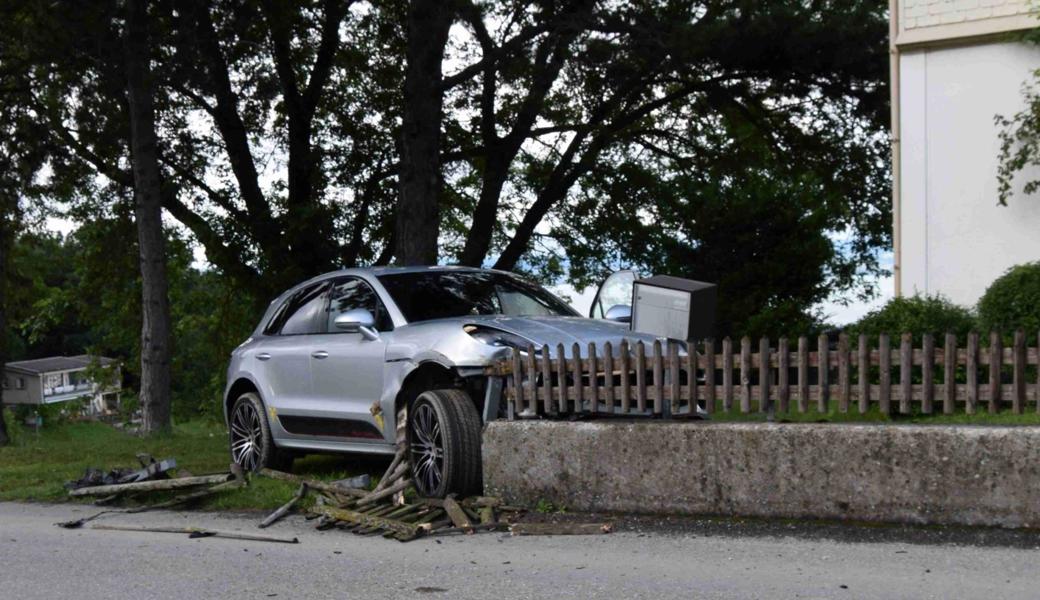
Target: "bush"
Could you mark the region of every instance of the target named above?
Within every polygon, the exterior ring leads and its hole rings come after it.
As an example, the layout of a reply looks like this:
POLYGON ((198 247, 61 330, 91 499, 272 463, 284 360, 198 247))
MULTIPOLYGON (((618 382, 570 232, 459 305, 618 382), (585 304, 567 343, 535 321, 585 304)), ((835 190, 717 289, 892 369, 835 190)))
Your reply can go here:
POLYGON ((956 305, 941 295, 916 295, 911 297, 897 297, 892 299, 883 307, 866 315, 854 324, 849 326, 846 331, 853 335, 865 334, 875 336, 881 333, 888 333, 894 340, 903 333, 912 333, 916 344, 919 343, 923 334, 930 333, 937 335, 955 333, 960 341, 966 339, 966 334, 976 327, 976 322, 971 312, 966 308, 956 305))
POLYGON ((1019 328, 1033 334, 1040 330, 1040 262, 1033 262, 1012 267, 990 285, 978 303, 979 324, 983 331, 998 331, 1009 334, 1019 328))

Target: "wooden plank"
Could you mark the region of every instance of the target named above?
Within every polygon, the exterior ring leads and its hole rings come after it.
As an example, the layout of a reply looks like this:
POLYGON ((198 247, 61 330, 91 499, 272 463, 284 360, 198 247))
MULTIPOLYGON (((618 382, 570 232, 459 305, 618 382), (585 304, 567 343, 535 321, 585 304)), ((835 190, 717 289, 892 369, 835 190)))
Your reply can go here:
POLYGON ((883 332, 879 337, 878 361, 879 365, 879 407, 882 414, 887 415, 891 414, 891 348, 889 334, 883 332))
POLYGON ((630 383, 631 373, 630 356, 631 350, 627 339, 623 339, 620 345, 621 379, 621 412, 625 414, 629 413, 631 406, 631 387, 630 383))
POLYGON ((575 414, 583 412, 583 394, 584 390, 583 379, 583 373, 581 355, 581 345, 575 342, 572 347, 572 374, 574 389, 574 410, 575 414))
POLYGON ((769 393, 772 375, 770 365, 770 349, 768 337, 763 337, 760 339, 759 350, 758 372, 759 380, 759 411, 768 413, 772 411, 772 407, 769 393))
POLYGON ((818 387, 819 391, 817 408, 820 413, 827 413, 829 410, 829 398, 830 394, 829 383, 829 370, 830 366, 829 353, 829 341, 826 334, 821 334, 818 338, 818 387))
POLYGON ((840 413, 847 413, 849 408, 851 392, 849 344, 847 334, 839 333, 838 348, 838 408, 840 413))
POLYGON ((653 409, 654 415, 660 415, 664 414, 664 404, 663 361, 663 352, 662 345, 660 340, 655 340, 652 347, 652 360, 653 386, 654 394, 653 409))
POLYGON ((543 409, 546 414, 555 414, 556 412, 552 397, 552 362, 550 357, 548 345, 543 345, 541 349, 541 360, 540 360, 542 380, 542 391, 543 409))
POLYGON ((870 355, 867 336, 860 333, 858 341, 858 406, 860 415, 868 412, 870 401, 870 355))
POLYGON ((922 379, 923 393, 921 409, 923 414, 932 414, 934 409, 934 370, 935 358, 934 337, 931 333, 927 333, 922 336, 922 379))
POLYGON ((467 532, 472 532, 473 524, 468 516, 450 494, 449 496, 443 499, 443 508, 455 527, 460 528, 467 532))
POLYGON ((803 413, 807 412, 809 408, 810 397, 809 378, 809 345, 808 338, 804 336, 800 336, 798 342, 798 356, 797 360, 798 364, 798 412, 803 413))
POLYGON ((1026 355, 1025 332, 1019 329, 1015 331, 1013 341, 1013 357, 1012 366, 1013 378, 1012 383, 1013 387, 1012 404, 1012 409, 1015 414, 1023 414, 1026 401, 1026 355))
POLYGON ((1001 372, 1003 352, 1002 351, 1002 340, 1000 334, 994 331, 990 333, 990 339, 989 356, 990 360, 989 367, 989 399, 988 410, 990 414, 994 414, 999 411, 1001 398, 1001 372))
POLYGON ((645 345, 642 341, 638 341, 636 347, 636 384, 637 388, 636 392, 637 406, 638 412, 643 413, 647 410, 646 358, 645 351, 645 345))
POLYGON ((681 392, 680 365, 678 350, 678 345, 673 342, 668 342, 668 365, 670 392, 671 392, 670 404, 671 414, 676 416, 680 411, 681 403, 680 390, 681 392))
POLYGON ((955 409, 956 399, 956 366, 957 360, 956 335, 952 333, 946 333, 945 337, 944 352, 944 387, 943 414, 953 414, 955 409))
POLYGON ((590 406, 590 413, 595 414, 599 411, 599 397, 598 370, 597 366, 598 358, 595 343, 588 343, 589 368, 588 372, 590 381, 590 396, 589 400, 590 406))
POLYGON ((419 525, 396 520, 383 518, 356 511, 325 506, 315 506, 312 511, 326 516, 336 520, 352 523, 366 527, 371 527, 391 531, 398 535, 405 537, 411 537, 417 534, 421 526, 419 525))
POLYGON ((790 390, 789 385, 789 371, 790 367, 789 360, 790 359, 789 352, 788 341, 786 337, 781 337, 778 342, 778 354, 777 358, 778 368, 778 391, 779 409, 781 413, 787 413, 789 409, 790 390))
POLYGON ((965 410, 967 414, 975 414, 979 400, 978 364, 979 354, 979 334, 971 331, 968 335, 965 360, 966 368, 966 403, 965 410))
POLYGON ((567 413, 569 408, 568 403, 568 391, 567 378, 568 370, 564 347, 562 343, 557 345, 557 389, 558 411, 561 413, 567 413))
POLYGON ((688 389, 688 399, 689 414, 693 415, 697 413, 698 402, 697 367, 698 361, 697 342, 689 342, 685 365, 685 371, 687 375, 688 389))
POLYGON ((509 398, 509 407, 508 414, 513 418, 515 418, 516 413, 524 409, 524 402, 523 383, 520 350, 514 347, 511 352, 512 354, 512 362, 513 372, 512 376, 514 396, 509 398))
POLYGON ((899 410, 901 414, 910 414, 911 408, 913 358, 912 337, 910 333, 903 333, 901 337, 900 358, 900 384, 901 389, 900 406, 899 410))
POLYGON ((750 384, 751 368, 751 343, 749 337, 745 336, 741 339, 740 370, 740 412, 746 414, 751 412, 751 388, 750 384))
POLYGON ((534 346, 529 344, 527 349, 526 366, 526 370, 528 390, 528 413, 533 416, 538 414, 537 383, 537 372, 535 360, 535 351, 534 346))
POLYGON ((205 485, 219 484, 228 481, 232 476, 227 473, 215 475, 144 481, 120 484, 102 485, 73 489, 67 494, 72 497, 91 496, 105 496, 115 494, 172 490, 205 485))
POLYGON ((727 412, 732 410, 734 398, 733 373, 733 360, 732 341, 729 337, 723 338, 722 349, 722 360, 723 410, 727 412))
MULTIPOLYGON (((604 352, 603 362, 604 366, 605 389, 603 410, 609 414, 613 414, 615 405, 614 374, 614 364, 613 347, 610 341, 606 341, 603 348, 604 352)), ((624 372, 621 377, 624 377, 624 372)))
MULTIPOLYGON (((716 399, 715 378, 716 374, 715 361, 715 353, 714 340, 710 338, 704 341, 705 347, 705 361, 706 365, 705 372, 705 410, 710 414, 716 412, 716 399)), ((1038 401, 1038 411, 1040 411, 1040 401, 1038 401)), ((696 382, 696 373, 695 375, 695 384, 696 382)))

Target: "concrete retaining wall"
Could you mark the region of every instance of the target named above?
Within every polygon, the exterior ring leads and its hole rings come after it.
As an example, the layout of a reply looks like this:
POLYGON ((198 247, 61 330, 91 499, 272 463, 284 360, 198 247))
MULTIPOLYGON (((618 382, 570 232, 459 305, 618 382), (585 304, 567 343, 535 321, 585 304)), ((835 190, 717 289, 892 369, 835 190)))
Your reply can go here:
POLYGON ((532 505, 542 498, 574 510, 669 514, 694 514, 1031 527, 1040 526, 1040 427, 896 426, 805 424, 718 424, 710 423, 497 421, 485 427, 483 455, 486 493, 504 497, 508 502, 532 505))

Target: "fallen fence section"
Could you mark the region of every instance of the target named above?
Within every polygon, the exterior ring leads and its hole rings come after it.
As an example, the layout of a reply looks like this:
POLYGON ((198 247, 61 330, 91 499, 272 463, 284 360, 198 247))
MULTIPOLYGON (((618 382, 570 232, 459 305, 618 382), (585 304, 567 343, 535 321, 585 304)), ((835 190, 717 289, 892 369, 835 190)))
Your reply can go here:
POLYGON ((513 348, 511 357, 491 367, 488 372, 505 378, 509 418, 579 414, 681 417, 709 413, 734 410, 749 412, 828 411, 836 405, 838 411, 867 413, 875 403, 882 413, 954 413, 960 406, 968 415, 984 409, 992 414, 1006 407, 1022 414, 1029 405, 1040 413, 1040 372, 1037 347, 1027 347, 1026 335, 1019 330, 1007 348, 998 333, 992 333, 984 347, 978 334, 971 333, 962 349, 953 334, 947 334, 938 347, 934 336, 926 333, 916 349, 909 333, 894 340, 888 335, 858 337, 855 344, 843 333, 833 349, 826 336, 820 336, 812 352, 809 339, 801 336, 794 345, 781 337, 775 347, 764 337, 754 349, 750 338, 741 339, 738 349, 728 337, 719 346, 712 340, 688 344, 688 353, 675 343, 601 345, 513 348))
POLYGON ((544 421, 494 421, 485 427, 483 453, 485 491, 510 504, 531 505, 544 500, 573 511, 825 519, 1021 527, 1040 527, 1040 427, 1007 427, 799 424, 745 424, 633 421, 561 422, 544 421))

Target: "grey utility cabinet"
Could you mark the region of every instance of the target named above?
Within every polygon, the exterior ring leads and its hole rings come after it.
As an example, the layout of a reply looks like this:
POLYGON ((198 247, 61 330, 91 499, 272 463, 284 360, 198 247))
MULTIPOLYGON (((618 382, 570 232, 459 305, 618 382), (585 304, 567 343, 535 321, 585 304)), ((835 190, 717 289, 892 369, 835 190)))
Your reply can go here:
POLYGON ((713 337, 716 305, 716 285, 708 283, 664 275, 658 275, 634 281, 632 316, 632 330, 671 339, 690 341, 713 337))

